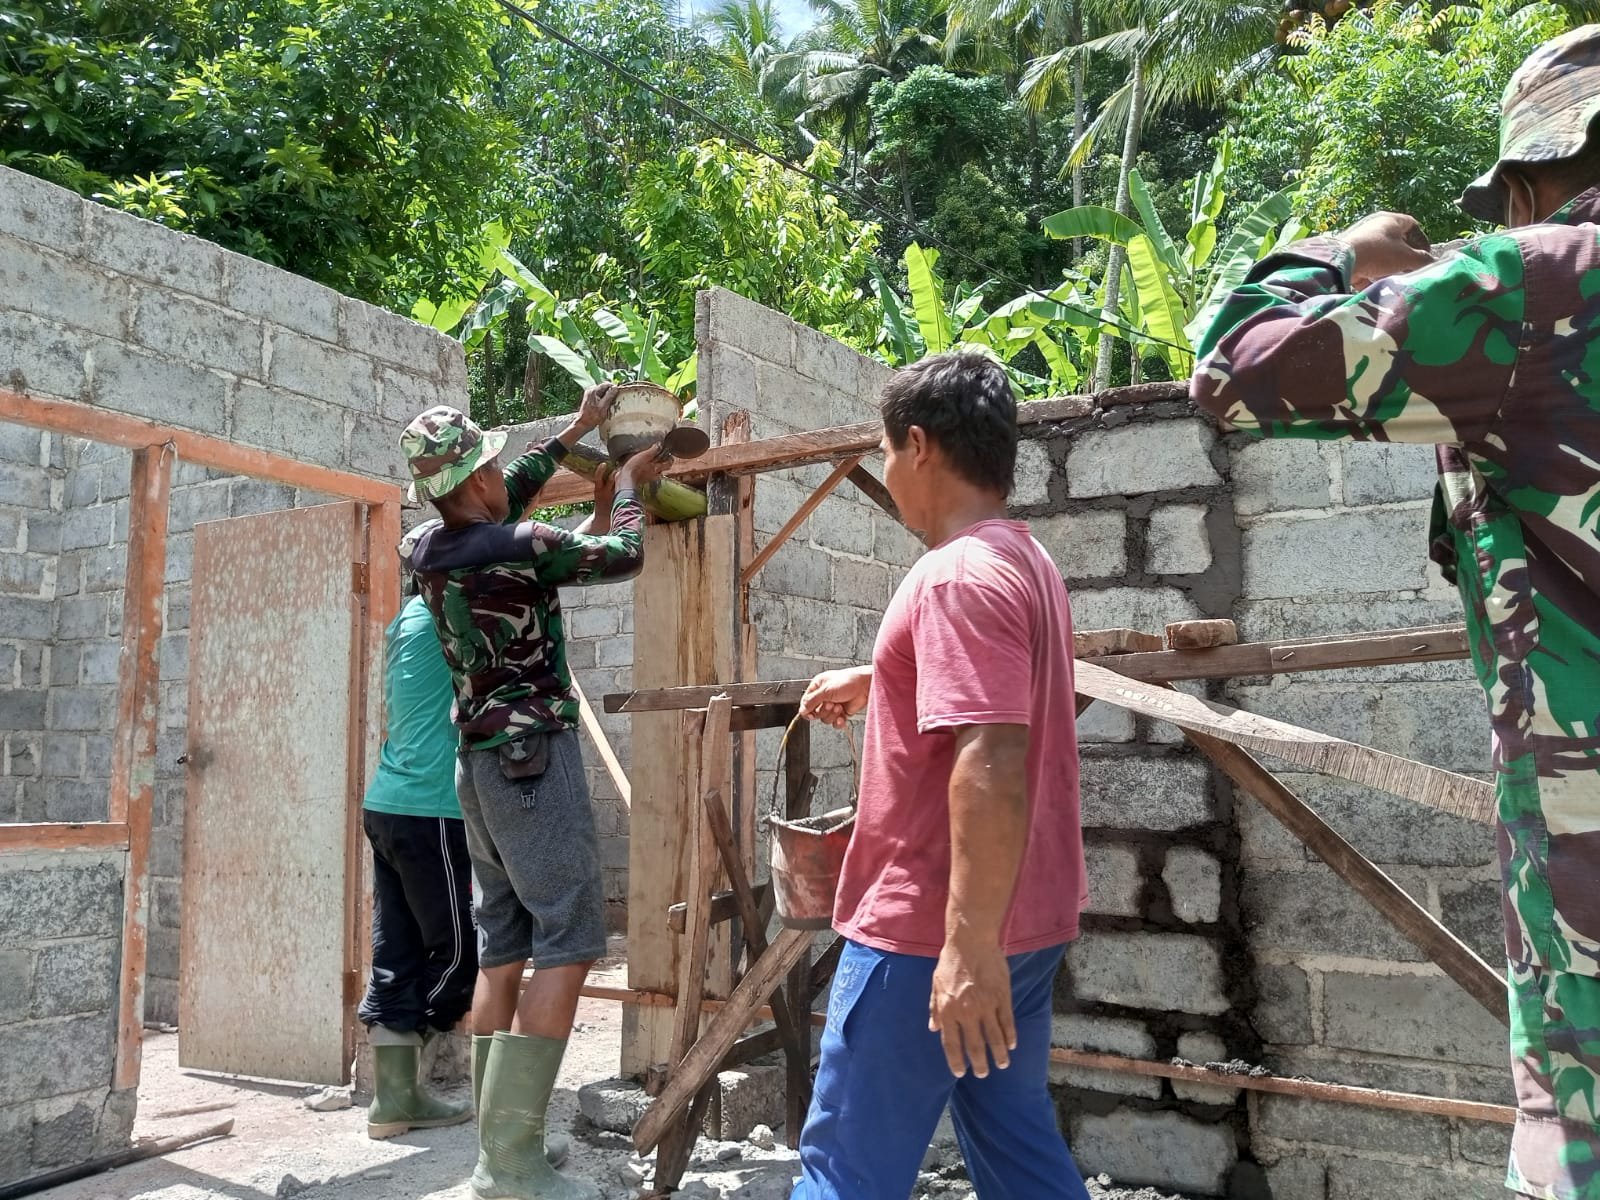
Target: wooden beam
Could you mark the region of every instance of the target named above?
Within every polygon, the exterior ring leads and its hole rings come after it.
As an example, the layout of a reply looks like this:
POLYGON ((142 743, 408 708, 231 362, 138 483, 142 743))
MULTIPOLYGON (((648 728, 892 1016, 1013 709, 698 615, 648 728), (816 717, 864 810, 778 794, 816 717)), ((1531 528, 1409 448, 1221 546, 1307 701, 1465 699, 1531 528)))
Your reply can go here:
MULTIPOLYGON (((740 907, 732 889, 715 892, 711 899, 711 920, 714 925, 728 922, 740 916, 740 907)), ((681 901, 670 906, 667 911, 667 926, 673 933, 682 934, 686 928, 687 902, 681 901)), ((763 883, 755 886, 753 890, 758 906, 762 903, 771 885, 763 883)))
POLYGON ((572 675, 571 686, 579 705, 581 722, 626 808, 631 809, 631 785, 626 772, 621 765, 575 674, 572 675))
POLYGON ((779 530, 743 569, 740 576, 740 586, 747 585, 834 489, 848 473, 860 463, 860 455, 840 462, 819 487, 814 490, 779 530))
POLYGON ((1075 686, 1079 693, 1143 715, 1169 721, 1188 732, 1198 732, 1247 748, 1271 754, 1302 766, 1392 793, 1436 809, 1485 824, 1492 824, 1495 816, 1494 789, 1487 783, 1263 716, 1196 698, 1169 688, 1123 677, 1113 670, 1080 660, 1076 665, 1075 686))
POLYGON ((727 694, 734 708, 775 704, 798 705, 810 680, 800 680, 643 688, 628 692, 607 694, 602 699, 603 710, 609 713, 647 713, 685 709, 704 708, 714 695, 727 694))
MULTIPOLYGON (((810 965, 811 946, 809 942, 788 973, 785 992, 774 1002, 774 1009, 787 1009, 793 1023, 799 1026, 801 1040, 786 1056, 785 1117, 787 1129, 801 1130, 810 1105, 812 1041, 810 1027, 804 1020, 811 1010, 810 965)), ((811 722, 797 719, 784 736, 785 819, 796 820, 809 818, 818 780, 811 768, 811 722)))
POLYGON ((125 850, 129 848, 129 828, 125 822, 84 823, 0 823, 0 853, 14 853, 38 851, 125 850))
MULTIPOLYGON (((728 768, 731 751, 729 721, 730 706, 725 696, 713 699, 703 718, 700 773, 688 810, 689 882, 686 918, 687 946, 681 951, 677 1009, 669 1064, 674 1070, 696 1041, 700 1020, 699 1003, 705 996, 705 979, 710 940, 710 905, 717 874, 717 852, 711 827, 705 815, 705 804, 694 802, 714 793, 718 805, 728 784, 728 768)), ((694 736, 686 713, 685 739, 694 736)))
POLYGON ((738 706, 732 710, 731 722, 733 730, 743 732, 771 728, 785 728, 790 724, 797 712, 797 705, 789 704, 738 706))
POLYGON ((134 449, 168 443, 183 461, 205 467, 254 477, 370 504, 397 504, 404 498, 401 485, 376 481, 363 476, 305 463, 288 457, 72 401, 42 398, 0 388, 0 420, 134 449))
POLYGON ((125 870, 116 1062, 113 1079, 114 1090, 136 1088, 140 1077, 146 972, 157 729, 160 706, 159 663, 170 492, 175 454, 169 444, 140 447, 133 452, 130 483, 129 524, 116 717, 113 734, 109 812, 112 822, 126 823, 129 849, 125 870))
POLYGON ((1350 844, 1243 748, 1186 728, 1186 737, 1241 789, 1253 797, 1381 914, 1384 918, 1502 1023, 1509 1023, 1505 980, 1441 923, 1350 844))
POLYGON ((848 473, 847 477, 851 483, 890 517, 897 522, 903 522, 900 513, 885 485, 869 472, 865 466, 858 463, 848 473))
POLYGON ((807 950, 814 935, 809 931, 785 929, 740 981, 726 1003, 717 1010, 700 1038, 634 1129, 634 1145, 642 1155, 655 1147, 670 1125, 682 1115, 692 1099, 777 988, 783 977, 807 950))
POLYGON ((1353 635, 1238 644, 1202 650, 1117 654, 1112 662, 1102 656, 1086 660, 1133 678, 1155 681, 1228 678, 1464 659, 1470 656, 1464 627, 1460 624, 1353 635))

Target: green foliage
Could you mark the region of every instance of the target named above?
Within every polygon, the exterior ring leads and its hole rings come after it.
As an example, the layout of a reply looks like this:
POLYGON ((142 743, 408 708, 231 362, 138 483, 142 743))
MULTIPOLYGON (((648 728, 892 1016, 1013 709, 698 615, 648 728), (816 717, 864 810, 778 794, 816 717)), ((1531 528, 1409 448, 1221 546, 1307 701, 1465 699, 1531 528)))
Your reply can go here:
POLYGON ((0 11, 0 160, 106 202, 289 268, 348 293, 406 308, 415 294, 439 290, 472 264, 480 230, 500 207, 498 184, 512 164, 511 126, 493 111, 483 90, 499 19, 490 0, 254 0, 21 0, 0 11))
POLYGON ((1489 0, 1480 6, 1455 5, 1436 13, 1429 4, 1376 0, 1369 10, 1349 13, 1331 29, 1315 21, 1291 40, 1299 54, 1284 59, 1278 72, 1264 80, 1236 107, 1237 179, 1242 196, 1256 198, 1282 179, 1292 181, 1295 208, 1316 231, 1341 227, 1374 210, 1387 209, 1412 213, 1435 240, 1447 240, 1471 224, 1454 204, 1463 186, 1497 158, 1499 98, 1512 72, 1536 45, 1567 28, 1572 18, 1557 4, 1519 0, 1489 0))

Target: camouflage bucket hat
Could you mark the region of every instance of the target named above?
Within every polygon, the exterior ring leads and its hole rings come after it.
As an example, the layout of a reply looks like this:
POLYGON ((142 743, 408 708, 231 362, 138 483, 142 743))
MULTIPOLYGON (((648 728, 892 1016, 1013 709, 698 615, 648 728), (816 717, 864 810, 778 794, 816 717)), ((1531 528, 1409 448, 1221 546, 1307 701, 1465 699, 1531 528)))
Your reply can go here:
POLYGON ((481 465, 497 456, 503 447, 508 433, 502 430, 485 431, 459 410, 444 405, 426 411, 411 422, 400 437, 400 446, 414 480, 410 493, 411 499, 438 499, 456 489, 481 465))
POLYGON ((1553 39, 1534 50, 1513 75, 1502 97, 1499 159, 1491 169, 1468 185, 1458 204, 1474 218, 1499 223, 1506 219, 1506 190, 1502 171, 1509 164, 1554 162, 1573 157, 1585 148, 1592 119, 1600 112, 1600 25, 1588 24, 1553 39))

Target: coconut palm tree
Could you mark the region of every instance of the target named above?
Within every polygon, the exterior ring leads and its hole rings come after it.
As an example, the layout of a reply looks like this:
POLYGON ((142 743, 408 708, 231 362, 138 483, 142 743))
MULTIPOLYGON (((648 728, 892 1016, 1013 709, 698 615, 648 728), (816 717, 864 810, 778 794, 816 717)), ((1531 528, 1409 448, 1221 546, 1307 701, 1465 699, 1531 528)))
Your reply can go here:
POLYGON ((754 92, 768 61, 788 49, 780 34, 773 0, 724 0, 719 6, 704 14, 701 20, 720 56, 754 92))

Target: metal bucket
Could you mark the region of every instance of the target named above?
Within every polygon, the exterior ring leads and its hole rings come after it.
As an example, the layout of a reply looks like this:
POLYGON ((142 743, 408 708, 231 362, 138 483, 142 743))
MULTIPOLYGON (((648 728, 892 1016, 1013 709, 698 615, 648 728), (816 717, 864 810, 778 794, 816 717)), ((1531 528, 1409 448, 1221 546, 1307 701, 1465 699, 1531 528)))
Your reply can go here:
MULTIPOLYGON (((778 809, 778 771, 774 779, 770 847, 771 880, 777 915, 784 928, 800 930, 821 930, 831 927, 834 903, 845 856, 857 817, 854 805, 819 816, 788 820, 778 809)), ((847 725, 845 733, 850 742, 852 761, 857 762, 854 740, 847 725)), ((789 733, 801 718, 797 716, 782 740, 786 746, 789 733)), ((856 781, 852 775, 852 792, 854 796, 856 781)))

